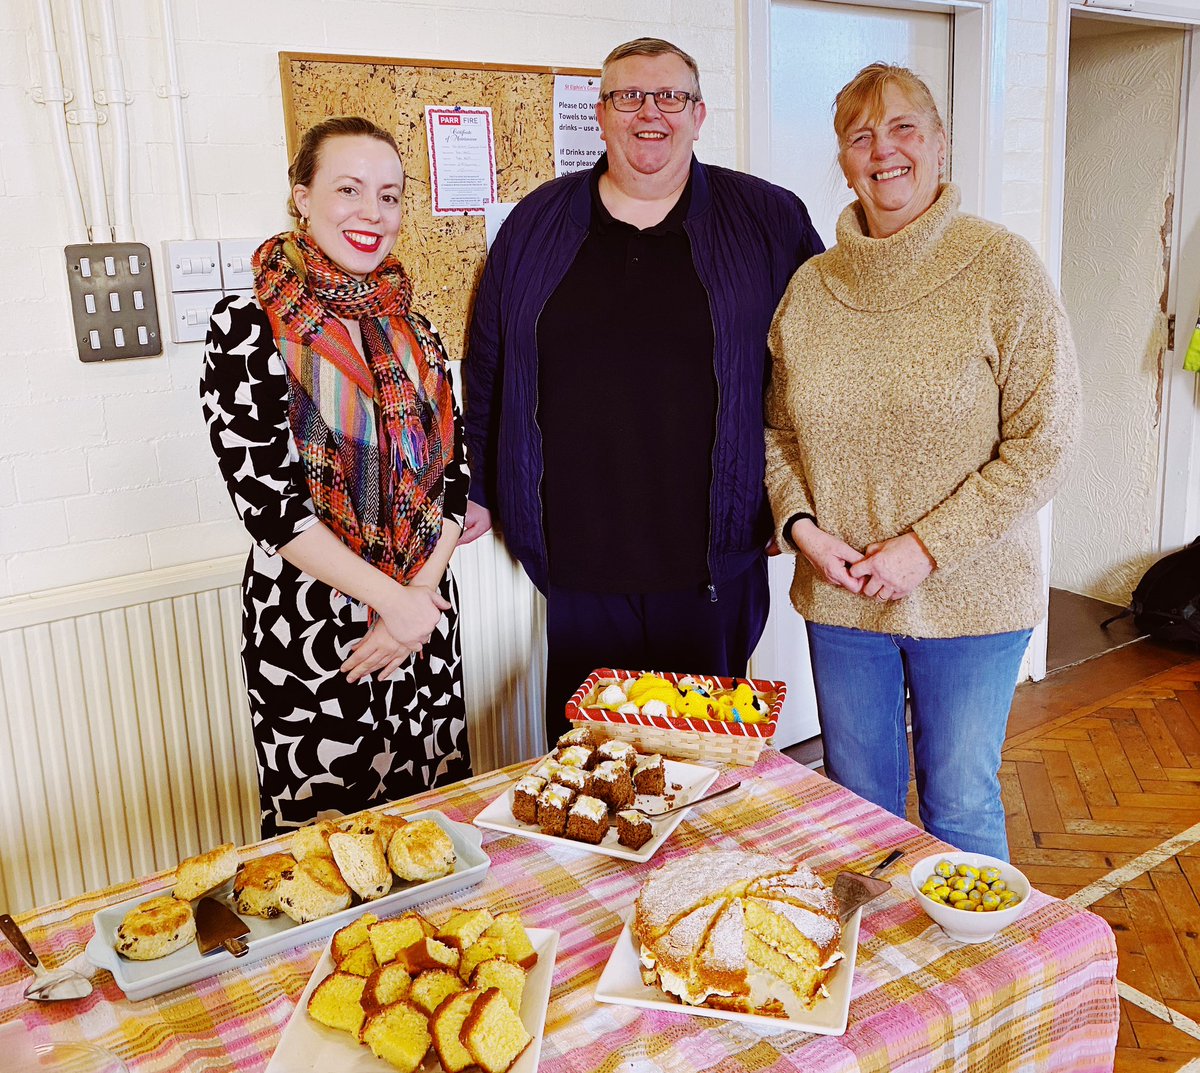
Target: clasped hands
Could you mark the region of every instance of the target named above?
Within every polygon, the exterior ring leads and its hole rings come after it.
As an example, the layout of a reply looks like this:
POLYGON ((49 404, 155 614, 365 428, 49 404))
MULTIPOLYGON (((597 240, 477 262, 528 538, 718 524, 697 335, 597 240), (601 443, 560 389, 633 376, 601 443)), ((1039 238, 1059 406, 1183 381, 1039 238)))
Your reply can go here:
POLYGON ((340 668, 350 682, 355 682, 369 674, 376 674, 378 680, 385 680, 415 652, 420 652, 424 644, 428 642, 442 615, 452 606, 433 586, 415 583, 397 585, 388 598, 375 608, 377 619, 340 668))
POLYGON ((804 518, 793 524, 790 535, 793 542, 827 583, 882 602, 906 598, 931 572, 936 564, 917 536, 911 532, 870 544, 861 552, 838 538, 822 530, 810 519, 804 518))

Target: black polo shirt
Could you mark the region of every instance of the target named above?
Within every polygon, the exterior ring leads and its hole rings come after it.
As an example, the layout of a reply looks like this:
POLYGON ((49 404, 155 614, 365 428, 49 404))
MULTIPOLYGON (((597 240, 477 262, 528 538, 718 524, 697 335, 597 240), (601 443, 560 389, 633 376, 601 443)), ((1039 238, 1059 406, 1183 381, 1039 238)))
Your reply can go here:
POLYGON ((541 489, 551 585, 597 592, 656 592, 702 585, 708 582, 709 501, 717 404, 711 314, 707 294, 695 270, 684 223, 691 196, 691 181, 662 222, 643 231, 612 217, 600 199, 598 174, 593 174, 590 230, 570 269, 544 307, 537 323, 539 394, 537 416, 543 439, 544 475, 541 489))

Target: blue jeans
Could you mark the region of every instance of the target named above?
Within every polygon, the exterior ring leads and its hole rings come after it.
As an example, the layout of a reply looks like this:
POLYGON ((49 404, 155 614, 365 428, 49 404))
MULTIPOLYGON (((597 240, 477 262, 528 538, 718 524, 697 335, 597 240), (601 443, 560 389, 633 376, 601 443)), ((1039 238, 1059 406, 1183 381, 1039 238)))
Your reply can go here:
POLYGON ((1031 631, 942 639, 916 638, 807 623, 826 774, 836 782, 898 816, 904 817, 909 775, 909 761, 905 725, 906 686, 910 697, 920 819, 928 832, 962 850, 1008 859, 1005 819, 998 777, 1001 751, 1019 668, 1031 631))

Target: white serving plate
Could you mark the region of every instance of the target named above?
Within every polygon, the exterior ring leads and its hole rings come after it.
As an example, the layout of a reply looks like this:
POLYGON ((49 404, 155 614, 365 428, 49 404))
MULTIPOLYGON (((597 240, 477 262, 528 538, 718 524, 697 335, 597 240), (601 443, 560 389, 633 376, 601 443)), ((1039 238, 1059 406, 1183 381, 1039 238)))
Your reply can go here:
POLYGON ((861 916, 859 908, 843 926, 841 947, 844 957, 826 985, 828 995, 815 1003, 814 1007, 793 1018, 738 1012, 684 1004, 655 987, 649 987, 642 983, 638 945, 627 921, 596 987, 595 998, 599 1001, 690 1015, 737 1021, 776 1031, 795 1030, 827 1035, 842 1035, 846 1030, 861 916))
MULTIPOLYGON (((475 817, 476 826, 581 849, 585 851, 636 862, 648 861, 689 812, 686 808, 660 819, 651 818, 654 836, 637 851, 618 844, 615 822, 611 826, 604 839, 595 845, 559 836, 544 834, 537 826, 521 823, 512 815, 510 786, 475 817)), ((719 775, 719 770, 703 766, 664 759, 667 788, 680 785, 673 802, 658 796, 637 795, 635 804, 652 812, 684 804, 704 794, 719 775)))
POLYGON ((425 883, 399 883, 390 894, 368 903, 361 903, 327 917, 300 925, 284 914, 271 919, 241 915, 251 932, 245 938, 250 951, 239 959, 222 949, 201 957, 194 943, 158 960, 141 962, 124 959, 114 949, 116 930, 130 909, 170 891, 160 889, 100 910, 94 916, 94 934, 85 951, 92 964, 110 971, 119 987, 130 1001, 144 999, 232 969, 248 966, 270 955, 323 938, 367 911, 383 916, 392 915, 415 904, 480 883, 490 867, 490 858, 482 849, 481 833, 468 825, 453 821, 438 811, 425 811, 405 816, 407 820, 432 819, 451 837, 457 857, 454 873, 425 883))
MULTIPOLYGON (((334 1070, 344 1073, 395 1073, 393 1068, 347 1034, 320 1024, 307 1015, 307 1005, 314 988, 334 970, 334 963, 327 945, 283 1032, 265 1073, 329 1073, 334 1070)), ((527 933, 539 959, 527 976, 520 1013, 521 1019, 532 1040, 508 1073, 537 1073, 559 935, 553 930, 529 928, 527 933)), ((421 1069, 427 1073, 441 1068, 432 1048, 421 1069)))

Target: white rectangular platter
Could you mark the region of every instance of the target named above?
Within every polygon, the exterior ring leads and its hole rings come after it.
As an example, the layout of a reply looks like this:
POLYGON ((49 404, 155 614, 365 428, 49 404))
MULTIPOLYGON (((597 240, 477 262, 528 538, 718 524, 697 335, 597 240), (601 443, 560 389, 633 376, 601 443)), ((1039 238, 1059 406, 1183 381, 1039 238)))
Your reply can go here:
MULTIPOLYGON (((320 1024, 307 1015, 307 1004, 313 990, 335 967, 327 945, 283 1032, 277 1047, 264 1073, 385 1073, 395 1073, 394 1069, 348 1035, 320 1024)), ((527 976, 520 1012, 522 1022, 533 1039, 508 1073, 536 1073, 539 1059, 559 937, 558 932, 545 929, 528 928, 527 933, 538 955, 538 961, 527 976)), ((426 1073, 441 1069, 432 1049, 421 1069, 426 1073)))
POLYGON ((599 1001, 676 1013, 737 1021, 774 1031, 796 1030, 827 1035, 842 1035, 846 1029, 858 940, 861 909, 853 914, 843 927, 841 945, 843 958, 827 984, 828 996, 818 1000, 812 1009, 792 1018, 737 1012, 683 1004, 656 987, 647 987, 641 980, 638 945, 627 922, 602 973, 594 997, 599 1001))
MULTIPOLYGON (((576 848, 585 851, 636 862, 648 861, 684 818, 688 810, 684 809, 659 819, 651 818, 654 836, 639 849, 634 850, 618 844, 616 826, 612 825, 602 841, 595 845, 559 836, 544 834, 538 827, 520 822, 513 815, 511 808, 511 787, 493 801, 474 818, 477 826, 576 848)), ((651 812, 684 804, 703 795, 715 780, 719 772, 714 768, 665 759, 665 777, 668 788, 679 785, 673 801, 657 796, 638 795, 635 804, 651 812)))
POLYGON ((415 904, 477 884, 484 878, 492 862, 482 848, 482 835, 471 826, 453 821, 438 811, 425 811, 405 816, 407 820, 431 819, 451 837, 457 858, 454 872, 435 880, 416 883, 399 882, 387 896, 302 925, 285 915, 267 919, 247 915, 242 917, 250 929, 247 954, 238 959, 222 949, 201 957, 194 943, 155 961, 134 961, 121 957, 114 949, 116 930, 130 909, 170 891, 157 890, 99 910, 94 917, 94 934, 85 951, 92 964, 110 971, 119 987, 130 1001, 144 999, 234 968, 244 967, 280 951, 324 938, 368 909, 380 916, 392 915, 415 904))

